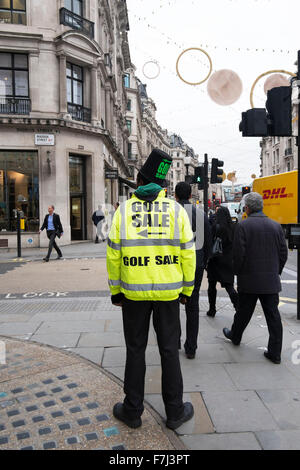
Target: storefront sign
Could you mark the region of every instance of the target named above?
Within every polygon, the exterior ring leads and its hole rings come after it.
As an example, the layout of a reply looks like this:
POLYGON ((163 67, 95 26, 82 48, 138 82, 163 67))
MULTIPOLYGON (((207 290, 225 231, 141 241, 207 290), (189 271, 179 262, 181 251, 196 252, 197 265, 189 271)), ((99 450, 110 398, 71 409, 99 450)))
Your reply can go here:
POLYGON ((108 170, 107 168, 105 171, 105 179, 118 179, 118 169, 108 170))
POLYGON ((46 146, 54 146, 55 144, 54 134, 35 134, 35 145, 46 146))

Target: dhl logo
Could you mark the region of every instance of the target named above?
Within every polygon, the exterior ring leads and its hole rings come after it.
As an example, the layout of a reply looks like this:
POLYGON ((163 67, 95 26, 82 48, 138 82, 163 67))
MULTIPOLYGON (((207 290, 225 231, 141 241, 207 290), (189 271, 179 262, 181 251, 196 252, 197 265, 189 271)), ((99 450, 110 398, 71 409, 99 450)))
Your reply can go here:
POLYGON ((286 187, 282 187, 284 188, 275 188, 272 190, 264 190, 263 193, 263 198, 264 200, 273 199, 286 198, 290 198, 294 196, 294 194, 292 193, 288 194, 287 192, 286 194, 286 187))

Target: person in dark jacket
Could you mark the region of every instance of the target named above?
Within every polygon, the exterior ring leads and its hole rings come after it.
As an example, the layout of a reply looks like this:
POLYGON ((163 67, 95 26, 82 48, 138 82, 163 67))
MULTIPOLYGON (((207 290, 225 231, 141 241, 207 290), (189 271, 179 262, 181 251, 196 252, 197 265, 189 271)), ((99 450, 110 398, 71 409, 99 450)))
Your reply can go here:
POLYGON ((98 210, 93 213, 92 218, 92 219, 97 230, 95 241, 96 244, 99 243, 99 235, 104 243, 105 240, 105 237, 102 231, 102 228, 105 218, 104 214, 102 210, 102 206, 100 204, 98 207, 98 210))
POLYGON ((280 224, 268 218, 263 212, 263 200, 261 195, 257 193, 250 193, 245 196, 245 207, 248 218, 238 225, 235 233, 233 253, 234 265, 234 271, 237 275, 239 298, 239 306, 231 330, 224 328, 222 333, 236 345, 240 344, 244 331, 251 319, 258 299, 260 300, 266 320, 269 332, 268 350, 264 354, 266 358, 277 364, 281 363, 281 356, 283 329, 278 308, 279 302, 279 293, 281 289, 280 275, 287 260, 287 248, 283 231, 280 224))
POLYGON ((233 269, 232 250, 234 231, 233 225, 229 210, 226 207, 220 206, 216 213, 216 219, 215 223, 212 227, 212 233, 213 243, 218 236, 222 241, 223 254, 211 258, 208 263, 207 274, 208 272, 208 288, 209 310, 206 315, 213 317, 216 315, 216 304, 217 290, 216 288, 217 282, 220 282, 222 287, 225 288, 235 309, 237 309, 238 301, 238 295, 234 287, 234 276, 233 269))
POLYGON ((186 314, 186 341, 184 345, 185 352, 188 359, 194 359, 197 347, 197 341, 199 329, 199 297, 204 269, 207 264, 211 249, 211 232, 208 218, 204 212, 200 208, 196 209, 190 202, 191 194, 191 187, 188 183, 180 182, 175 189, 175 198, 186 210, 189 216, 196 245, 196 268, 194 289, 192 295, 187 302, 185 306, 186 314))
POLYGON ((48 207, 48 213, 45 217, 42 227, 40 229, 39 233, 45 229, 47 230, 47 236, 49 239, 49 244, 47 256, 42 259, 46 262, 49 261, 53 247, 54 247, 57 252, 57 259, 62 258, 62 253, 55 241, 56 235, 60 238, 63 234, 63 228, 58 214, 54 213, 54 209, 55 209, 53 205, 48 207))

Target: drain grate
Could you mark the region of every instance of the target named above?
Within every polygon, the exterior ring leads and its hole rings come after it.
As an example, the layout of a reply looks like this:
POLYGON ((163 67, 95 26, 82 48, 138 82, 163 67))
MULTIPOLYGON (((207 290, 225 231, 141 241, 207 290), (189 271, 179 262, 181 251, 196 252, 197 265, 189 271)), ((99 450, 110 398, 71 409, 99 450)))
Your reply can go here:
POLYGON ((0 303, 0 313, 10 314, 25 313, 66 312, 74 312, 95 311, 103 307, 103 304, 97 300, 87 300, 61 301, 57 302, 41 302, 37 301, 33 302, 28 302, 28 301, 20 303, 15 302, 13 303, 6 302, 0 303))

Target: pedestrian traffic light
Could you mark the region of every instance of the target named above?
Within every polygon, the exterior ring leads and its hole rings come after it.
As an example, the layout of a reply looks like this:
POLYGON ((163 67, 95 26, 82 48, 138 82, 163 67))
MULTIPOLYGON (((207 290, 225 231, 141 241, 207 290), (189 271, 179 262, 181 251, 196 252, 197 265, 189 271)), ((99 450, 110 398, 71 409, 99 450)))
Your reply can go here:
POLYGON ((223 170, 220 168, 224 166, 224 162, 219 160, 215 158, 212 159, 211 179, 211 183, 213 184, 218 183, 222 183, 223 181, 222 177, 223 173, 223 170))
POLYGON ((195 183, 199 184, 198 185, 198 189, 200 190, 204 190, 205 188, 205 169, 204 165, 202 165, 195 168, 195 183))
POLYGON ((292 91, 291 87, 282 86, 274 88, 268 91, 267 98, 266 106, 268 113, 267 117, 268 119, 268 136, 288 137, 292 136, 292 91))
POLYGON ((251 188, 248 186, 244 187, 242 187, 242 196, 251 192, 251 188))
POLYGON ((240 124, 239 129, 243 137, 263 137, 268 136, 268 129, 267 114, 265 108, 254 108, 242 113, 242 120, 240 124))
POLYGON ((216 194, 217 193, 213 192, 212 197, 213 201, 217 200, 216 199, 216 194))

